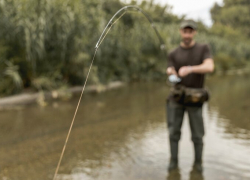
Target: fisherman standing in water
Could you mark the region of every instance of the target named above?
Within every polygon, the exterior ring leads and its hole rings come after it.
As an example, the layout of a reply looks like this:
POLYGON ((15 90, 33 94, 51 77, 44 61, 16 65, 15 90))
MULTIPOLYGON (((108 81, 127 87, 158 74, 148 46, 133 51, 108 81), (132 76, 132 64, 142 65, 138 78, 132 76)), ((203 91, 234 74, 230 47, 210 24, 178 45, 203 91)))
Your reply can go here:
POLYGON ((172 89, 167 101, 167 121, 169 133, 171 157, 168 169, 170 171, 178 168, 178 145, 181 135, 181 128, 185 111, 187 111, 192 135, 192 140, 194 144, 194 155, 195 153, 194 167, 197 171, 202 172, 202 156, 203 146, 204 126, 202 114, 202 106, 204 102, 208 100, 208 94, 204 88, 204 84, 205 74, 213 72, 214 68, 214 64, 208 45, 196 43, 193 39, 196 33, 197 25, 193 20, 184 20, 181 24, 180 29, 180 33, 182 40, 179 47, 175 49, 169 54, 168 63, 168 67, 166 71, 170 78, 178 81, 172 89))

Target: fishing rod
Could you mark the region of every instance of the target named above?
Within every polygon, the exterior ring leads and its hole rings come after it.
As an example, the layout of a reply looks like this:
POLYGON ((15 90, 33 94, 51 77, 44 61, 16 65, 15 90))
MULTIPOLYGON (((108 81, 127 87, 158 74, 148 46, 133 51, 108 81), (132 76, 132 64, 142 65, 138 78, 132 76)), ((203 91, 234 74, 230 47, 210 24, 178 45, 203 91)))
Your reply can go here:
POLYGON ((88 79, 94 60, 96 56, 97 51, 105 38, 111 29, 113 25, 121 19, 128 11, 129 10, 135 10, 143 14, 149 22, 154 30, 155 33, 160 42, 160 48, 163 52, 166 58, 167 58, 167 53, 165 44, 156 27, 153 22, 153 21, 147 13, 137 6, 130 5, 122 8, 117 11, 110 20, 104 29, 102 33, 95 46, 95 51, 89 68, 80 97, 74 114, 68 133, 65 141, 61 155, 54 175, 53 180, 57 180, 56 179, 61 162, 65 151, 70 134, 75 120, 76 115, 78 111, 79 107, 86 85, 88 79), (118 17, 114 22, 114 20, 118 15, 118 17))
POLYGON ((123 11, 125 11, 125 14, 129 9, 134 10, 136 10, 140 12, 144 15, 151 25, 151 26, 154 30, 154 31, 157 36, 159 40, 161 45, 160 44, 160 49, 164 51, 165 53, 166 54, 167 54, 165 44, 155 25, 154 24, 154 23, 150 16, 144 11, 140 8, 136 6, 130 5, 128 6, 126 6, 117 11, 110 20, 104 29, 95 47, 97 49, 98 49, 101 43, 103 37, 105 37, 105 32, 107 31, 108 27, 110 27, 113 23, 113 21, 118 14, 119 14, 123 11))

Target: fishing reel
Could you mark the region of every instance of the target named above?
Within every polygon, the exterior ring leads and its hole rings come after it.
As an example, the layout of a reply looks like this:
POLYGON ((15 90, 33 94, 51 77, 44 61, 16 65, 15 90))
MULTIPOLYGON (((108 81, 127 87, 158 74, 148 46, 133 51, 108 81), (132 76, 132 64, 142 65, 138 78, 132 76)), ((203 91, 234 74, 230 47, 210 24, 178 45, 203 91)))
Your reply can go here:
POLYGON ((179 83, 180 83, 182 79, 176 75, 172 74, 173 75, 169 75, 167 81, 166 79, 166 83, 169 88, 173 88, 174 87, 179 83))
POLYGON ((173 86, 179 83, 180 81, 181 83, 181 78, 176 75, 172 74, 173 75, 168 76, 167 85, 172 86, 173 86))

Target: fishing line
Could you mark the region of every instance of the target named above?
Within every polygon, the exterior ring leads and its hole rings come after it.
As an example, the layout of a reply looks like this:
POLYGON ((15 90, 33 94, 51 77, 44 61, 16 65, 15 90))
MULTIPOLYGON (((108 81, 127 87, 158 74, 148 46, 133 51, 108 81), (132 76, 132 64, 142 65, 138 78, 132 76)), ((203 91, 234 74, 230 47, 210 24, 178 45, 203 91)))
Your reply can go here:
POLYGON ((64 146, 59 160, 55 173, 53 180, 55 180, 56 177, 61 163, 61 161, 63 157, 66 147, 71 131, 75 120, 76 115, 78 111, 79 106, 83 95, 83 93, 85 89, 86 84, 91 70, 95 57, 98 49, 96 49, 94 53, 94 55, 90 65, 89 71, 88 71, 86 79, 81 93, 76 109, 73 117, 72 122, 70 126, 69 132, 68 132, 64 146))
POLYGON ((101 40, 97 48, 99 48, 101 44, 109 32, 112 27, 120 18, 126 14, 126 10, 122 15, 117 18, 115 22, 111 24, 109 28, 101 40))
POLYGON ((54 175, 53 180, 57 180, 56 179, 61 162, 67 145, 70 134, 72 130, 73 125, 78 111, 87 82, 90 72, 92 68, 93 63, 96 56, 97 52, 98 49, 109 32, 114 24, 118 22, 128 11, 126 10, 131 9, 136 10, 142 13, 150 23, 160 42, 161 43, 160 48, 164 53, 165 57, 167 57, 167 53, 166 51, 165 44, 158 31, 153 23, 152 19, 150 18, 148 14, 147 14, 140 8, 136 6, 125 6, 116 12, 110 20, 103 31, 99 39, 96 44, 95 49, 95 51, 89 68, 84 84, 75 112, 69 129, 65 142, 63 147, 57 167, 54 175), (113 21, 116 17, 117 15, 118 17, 113 23, 113 21), (119 17, 118 15, 123 11, 124 11, 119 17))

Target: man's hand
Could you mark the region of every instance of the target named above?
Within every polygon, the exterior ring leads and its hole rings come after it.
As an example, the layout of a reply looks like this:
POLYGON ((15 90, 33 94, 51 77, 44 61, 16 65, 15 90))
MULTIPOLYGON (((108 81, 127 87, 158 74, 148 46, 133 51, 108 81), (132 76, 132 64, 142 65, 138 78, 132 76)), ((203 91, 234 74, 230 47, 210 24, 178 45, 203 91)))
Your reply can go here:
POLYGON ((191 73, 192 73, 192 67, 190 66, 184 66, 180 68, 179 71, 179 75, 180 77, 184 77, 191 73))
POLYGON ((177 77, 177 73, 175 69, 173 68, 175 67, 169 67, 168 69, 167 67, 166 73, 169 75, 176 75, 177 77))

